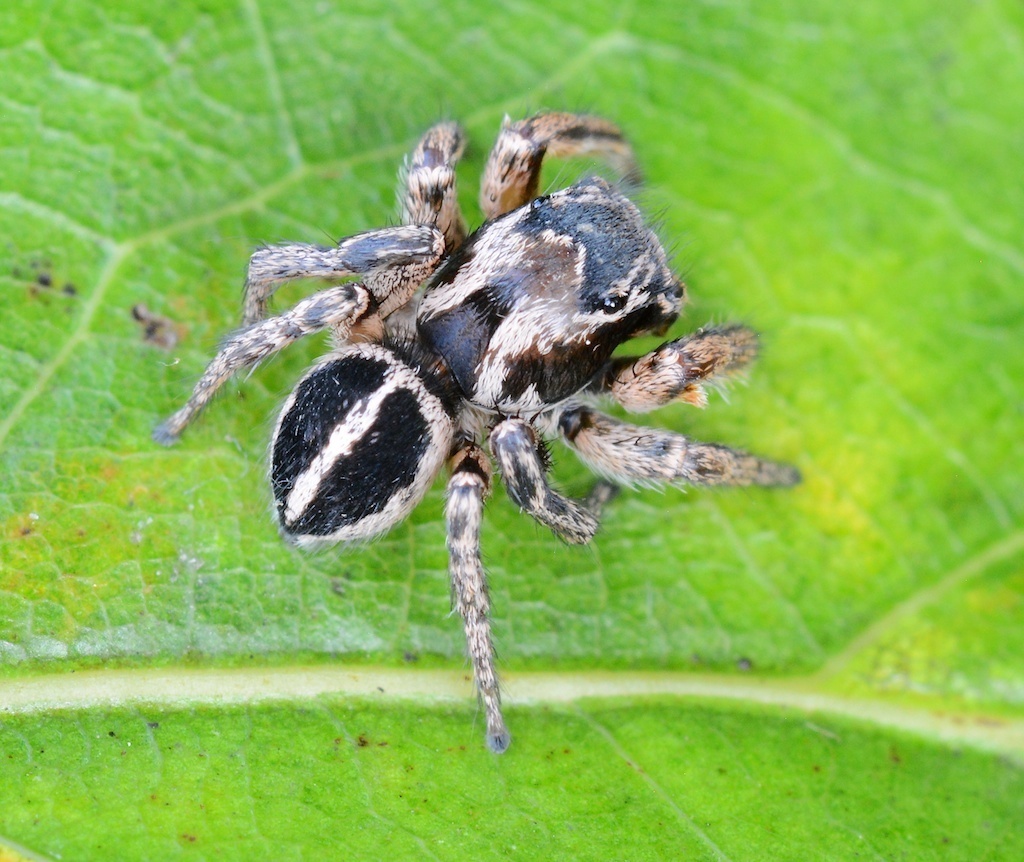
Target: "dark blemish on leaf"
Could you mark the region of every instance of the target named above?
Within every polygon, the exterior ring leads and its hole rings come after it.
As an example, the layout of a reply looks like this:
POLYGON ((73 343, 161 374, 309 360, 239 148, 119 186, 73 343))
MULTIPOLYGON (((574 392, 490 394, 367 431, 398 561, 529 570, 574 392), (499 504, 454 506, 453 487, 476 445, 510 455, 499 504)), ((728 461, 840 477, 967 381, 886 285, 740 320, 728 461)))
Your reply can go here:
POLYGON ((894 746, 890 746, 889 753, 889 757, 890 761, 896 764, 899 764, 903 761, 896 747, 894 746))
POLYGON ((183 833, 182 838, 191 843, 197 842, 197 836, 187 833, 183 833))
POLYGON ((751 659, 744 657, 742 657, 737 660, 737 668, 741 671, 749 671, 753 668, 753 663, 751 659))
POLYGON ((36 276, 36 281, 39 286, 46 288, 52 287, 52 276, 46 272, 41 272, 36 276))
POLYGON ((360 734, 357 738, 357 743, 358 747, 366 747, 369 745, 369 741, 365 735, 366 734, 360 734))
POLYGON ((147 722, 147 727, 151 729, 160 729, 160 723, 156 721, 147 722))
POLYGON ((144 341, 164 350, 172 350, 179 342, 181 338, 181 328, 167 317, 153 313, 144 304, 140 303, 132 307, 131 312, 132 316, 142 327, 144 341))
POLYGON ((75 285, 70 282, 66 282, 62 288, 62 292, 67 296, 71 297, 75 297, 78 295, 78 291, 75 285))
POLYGON ((33 531, 31 527, 26 526, 21 528, 21 536, 27 536, 32 535, 33 531))
POLYGON ((408 663, 414 663, 419 661, 419 656, 416 652, 406 651, 403 654, 403 660, 408 663))
POLYGON ((36 298, 42 297, 48 298, 50 291, 50 275, 40 275, 29 284, 29 293, 31 297, 36 298))
POLYGON ((115 731, 111 730, 109 731, 108 732, 108 736, 112 738, 116 737, 116 735, 115 731))

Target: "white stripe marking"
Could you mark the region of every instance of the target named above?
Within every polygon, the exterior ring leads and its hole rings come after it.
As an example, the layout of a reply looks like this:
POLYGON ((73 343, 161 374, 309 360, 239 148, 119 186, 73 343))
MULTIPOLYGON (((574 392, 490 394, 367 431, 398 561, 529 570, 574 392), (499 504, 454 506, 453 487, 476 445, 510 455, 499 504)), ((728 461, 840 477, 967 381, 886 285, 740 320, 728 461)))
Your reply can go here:
POLYGON ((315 498, 323 481, 338 460, 350 455, 355 445, 362 440, 377 421, 383 401, 392 393, 404 387, 390 368, 381 386, 368 397, 357 402, 350 411, 333 430, 326 444, 296 481, 287 499, 284 517, 286 524, 294 523, 306 510, 315 498))

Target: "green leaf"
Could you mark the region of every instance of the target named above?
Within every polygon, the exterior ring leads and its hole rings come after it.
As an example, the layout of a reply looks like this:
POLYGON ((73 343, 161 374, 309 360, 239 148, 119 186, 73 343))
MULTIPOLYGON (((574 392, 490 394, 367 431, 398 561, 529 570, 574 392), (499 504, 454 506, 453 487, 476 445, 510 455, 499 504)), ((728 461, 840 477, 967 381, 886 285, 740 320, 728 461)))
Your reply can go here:
MULTIPOLYGON (((471 3, 159 3, 11 0, 0 9, 0 677, 0 858, 355 857, 807 858, 813 857, 1020 858, 1024 792, 1024 389, 1020 153, 1024 147, 1024 10, 1008 0, 939 8, 922 0, 871 1, 840 11, 812 2, 638 6, 589 0, 487 8, 471 3), (474 142, 459 175, 465 212, 476 222, 475 187, 502 115, 521 116, 543 107, 587 110, 615 119, 634 143, 648 183, 640 196, 686 277, 692 299, 678 334, 712 321, 745 320, 763 333, 764 357, 749 379, 701 412, 674 405, 643 421, 799 464, 806 482, 795 490, 628 491, 615 501, 592 548, 565 548, 496 493, 483 534, 514 746, 502 759, 488 755, 464 672, 462 633, 449 611, 440 485, 407 522, 373 545, 309 557, 284 547, 267 516, 265 446, 278 404, 325 343, 311 338, 233 384, 170 451, 149 442, 150 428, 181 404, 221 337, 238 323, 240 273, 254 245, 285 239, 318 242, 393 221, 396 170, 421 131, 441 115, 461 119, 474 142), (139 305, 168 323, 147 340, 139 305)), ((592 480, 564 449, 554 449, 558 483, 581 495, 592 480)), ((575 166, 550 165, 545 181, 564 185, 575 166)))

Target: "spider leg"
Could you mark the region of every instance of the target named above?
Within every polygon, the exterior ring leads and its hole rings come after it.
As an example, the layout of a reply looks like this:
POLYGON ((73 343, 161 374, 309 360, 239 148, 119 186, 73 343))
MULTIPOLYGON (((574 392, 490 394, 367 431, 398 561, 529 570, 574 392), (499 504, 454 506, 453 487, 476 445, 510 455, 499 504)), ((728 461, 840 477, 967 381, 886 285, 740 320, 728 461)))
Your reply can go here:
POLYGON ((334 247, 305 244, 287 244, 266 246, 255 251, 250 259, 244 288, 243 325, 251 324, 266 317, 268 300, 283 282, 302 278, 334 278, 365 274, 364 284, 377 302, 383 317, 404 303, 433 269, 444 251, 444 241, 440 232, 428 225, 406 225, 363 232, 342 240, 334 247))
POLYGON ((480 204, 486 218, 490 219, 519 207, 536 197, 542 162, 546 154, 561 157, 595 155, 607 161, 617 173, 632 182, 639 182, 640 176, 631 148, 617 126, 599 117, 566 113, 545 113, 513 123, 506 117, 484 171, 480 195, 480 204))
POLYGON ((486 716, 486 739, 488 747, 496 753, 503 753, 510 745, 510 736, 503 720, 489 617, 489 595, 480 552, 480 531, 484 502, 490 491, 491 469, 485 453, 476 444, 470 444, 456 454, 452 474, 448 484, 445 510, 453 607, 462 617, 475 682, 486 716))
POLYGON ((631 413, 648 412, 678 399, 702 408, 707 404, 707 395, 701 383, 740 372, 757 357, 757 334, 745 326, 732 325, 723 327, 708 328, 664 344, 650 353, 640 357, 618 357, 609 361, 597 379, 596 388, 610 395, 631 413))
POLYGON ((372 316, 376 309, 371 294, 359 283, 346 283, 319 292, 301 301, 285 314, 256 322, 237 331, 226 339, 196 385, 187 403, 153 431, 153 439, 165 445, 174 443, 183 430, 235 371, 253 365, 307 335, 330 328, 342 340, 362 318, 372 316))
POLYGON ((490 448, 496 459, 509 496, 517 505, 568 543, 585 544, 595 535, 598 525, 598 518, 583 505, 560 494, 549 486, 546 477, 546 466, 541 455, 537 436, 529 423, 519 419, 506 419, 495 426, 490 435, 490 448))
POLYGON ((464 135, 459 125, 453 122, 444 122, 431 127, 420 140, 401 171, 399 191, 402 221, 407 224, 434 225, 443 232, 448 252, 457 248, 466 239, 467 229, 457 199, 455 166, 465 149, 464 135))
POLYGON ((565 440, 594 471, 617 481, 628 483, 684 483, 694 485, 738 485, 793 486, 801 480, 795 467, 767 460, 717 444, 702 443, 672 432, 654 428, 631 425, 585 407, 577 406, 563 412, 559 419, 559 428, 565 440))

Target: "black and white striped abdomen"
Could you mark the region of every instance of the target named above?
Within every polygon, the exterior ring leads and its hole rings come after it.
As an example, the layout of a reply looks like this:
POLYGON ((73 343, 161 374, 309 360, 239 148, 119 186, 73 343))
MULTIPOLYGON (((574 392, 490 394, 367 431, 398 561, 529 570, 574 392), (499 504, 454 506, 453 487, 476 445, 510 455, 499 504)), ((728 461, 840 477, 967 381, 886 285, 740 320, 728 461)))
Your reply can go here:
POLYGON ((454 432, 454 421, 439 397, 429 390, 417 372, 391 350, 378 344, 355 344, 334 351, 303 378, 283 408, 273 440, 271 474, 278 524, 285 537, 300 545, 372 538, 405 518, 425 495, 448 455, 454 432))

